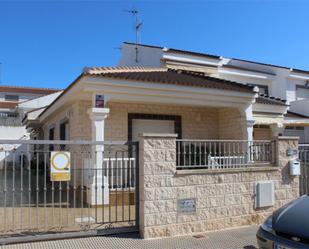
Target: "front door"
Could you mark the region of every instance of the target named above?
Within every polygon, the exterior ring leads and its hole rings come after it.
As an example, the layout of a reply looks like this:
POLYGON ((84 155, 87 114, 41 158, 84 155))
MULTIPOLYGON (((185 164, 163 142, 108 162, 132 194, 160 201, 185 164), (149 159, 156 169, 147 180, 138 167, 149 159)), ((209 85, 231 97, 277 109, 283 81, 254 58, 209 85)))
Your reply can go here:
POLYGON ((175 121, 173 120, 164 120, 144 119, 133 119, 132 122, 132 139, 133 141, 137 141, 139 139, 139 135, 143 133, 171 134, 175 133, 175 121))

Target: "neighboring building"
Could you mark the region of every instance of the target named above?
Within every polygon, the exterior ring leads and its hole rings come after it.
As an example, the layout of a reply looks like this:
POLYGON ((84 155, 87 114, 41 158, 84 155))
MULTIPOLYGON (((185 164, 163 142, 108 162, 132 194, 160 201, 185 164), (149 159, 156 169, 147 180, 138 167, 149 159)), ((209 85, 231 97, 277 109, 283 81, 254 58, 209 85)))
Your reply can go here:
MULTIPOLYGON (((5 86, 0 86, 0 139, 6 139, 10 140, 17 139, 29 139, 29 133, 27 130, 26 126, 24 126, 22 121, 26 114, 26 113, 35 109, 45 107, 51 103, 56 96, 58 96, 60 90, 58 89, 37 88, 31 87, 5 86), (43 98, 46 101, 42 101, 43 98)), ((4 153, 0 152, 0 167, 2 167, 1 161, 4 157, 4 153)))
POLYGON ((256 119, 254 132, 256 139, 269 139, 272 129, 287 135, 295 135, 300 136, 300 143, 309 143, 309 125, 308 121, 309 117, 309 71, 307 71, 280 66, 239 59, 194 52, 155 46, 144 45, 142 44, 138 45, 131 43, 124 43, 122 49, 122 55, 118 65, 123 66, 165 67, 182 70, 186 70, 205 73, 208 76, 225 79, 241 83, 250 84, 260 87, 259 93, 265 97, 272 96, 271 99, 279 98, 286 101, 289 106, 288 112, 284 114, 284 120, 279 122, 274 112, 272 121, 263 117, 266 112, 271 112, 272 107, 261 109, 261 99, 256 102, 253 107, 256 119))
MULTIPOLYGON (((39 88, 29 87, 7 86, 0 86, 0 139, 22 139, 28 136, 25 128, 22 124, 22 120, 25 113, 26 112, 42 106, 37 105, 33 105, 26 108, 19 108, 18 106, 28 102, 32 100, 46 95, 53 94, 61 90, 55 89, 39 88)), ((49 103, 45 104, 48 105, 49 103)))

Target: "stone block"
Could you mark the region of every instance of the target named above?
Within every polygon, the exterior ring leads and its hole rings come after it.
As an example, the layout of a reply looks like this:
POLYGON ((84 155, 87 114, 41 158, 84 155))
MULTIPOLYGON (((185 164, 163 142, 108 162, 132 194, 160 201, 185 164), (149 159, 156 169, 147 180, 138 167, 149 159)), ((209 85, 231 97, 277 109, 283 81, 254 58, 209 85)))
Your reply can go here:
POLYGON ((166 210, 165 202, 163 201, 158 200, 156 201, 145 201, 144 204, 144 213, 147 214, 152 214, 159 213, 167 211, 166 210))
POLYGON ((187 184, 186 181, 187 183, 186 179, 188 179, 184 176, 176 176, 172 178, 172 186, 185 186, 187 184))
POLYGON ((285 189, 278 189, 280 190, 276 190, 275 193, 275 200, 282 200, 286 199, 287 195, 287 190, 285 189))
POLYGON ((156 188, 155 191, 155 199, 158 200, 164 200, 175 199, 176 197, 176 188, 168 187, 159 187, 161 188, 156 188))
POLYGON ((166 226, 156 226, 154 227, 146 227, 144 228, 143 237, 146 239, 151 238, 155 238, 166 237, 167 233, 167 229, 166 226))

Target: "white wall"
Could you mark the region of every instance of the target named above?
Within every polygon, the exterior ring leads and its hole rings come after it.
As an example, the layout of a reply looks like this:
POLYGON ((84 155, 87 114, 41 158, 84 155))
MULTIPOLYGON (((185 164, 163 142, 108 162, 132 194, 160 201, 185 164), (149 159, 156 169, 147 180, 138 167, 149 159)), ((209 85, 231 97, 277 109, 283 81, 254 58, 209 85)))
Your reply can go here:
POLYGON ((53 102, 62 92, 63 91, 60 91, 58 92, 40 97, 18 104, 18 108, 21 109, 26 110, 24 111, 30 110, 47 106, 53 102))
POLYGON ((0 101, 6 101, 5 99, 5 95, 18 95, 19 97, 18 103, 19 102, 25 101, 36 98, 40 96, 42 96, 42 94, 29 94, 23 93, 7 92, 1 92, 0 95, 0 101))
POLYGON ((136 52, 135 47, 137 46, 124 43, 122 47, 122 52, 121 57, 119 61, 118 66, 134 66, 155 67, 160 67, 161 63, 160 59, 162 58, 163 53, 161 48, 154 48, 150 47, 138 46, 138 59, 136 63, 136 52))
POLYGON ((294 101, 290 102, 290 110, 293 112, 301 114, 308 116, 309 116, 309 99, 306 99, 302 100, 294 101))
MULTIPOLYGON (((18 139, 21 140, 25 140, 29 139, 29 134, 26 129, 26 128, 22 126, 18 127, 6 126, 0 126, 0 139, 9 140, 14 140, 18 139)), ((0 152, 0 170, 3 169, 4 164, 4 160, 5 156, 8 162, 12 162, 12 156, 4 152, 0 152)), ((17 150, 15 154, 16 165, 18 165, 19 159, 19 151, 21 148, 21 146, 17 146, 17 150)), ((5 145, 6 150, 11 150, 13 147, 13 145, 5 145)), ((3 145, 2 143, 1 146, 3 145)))

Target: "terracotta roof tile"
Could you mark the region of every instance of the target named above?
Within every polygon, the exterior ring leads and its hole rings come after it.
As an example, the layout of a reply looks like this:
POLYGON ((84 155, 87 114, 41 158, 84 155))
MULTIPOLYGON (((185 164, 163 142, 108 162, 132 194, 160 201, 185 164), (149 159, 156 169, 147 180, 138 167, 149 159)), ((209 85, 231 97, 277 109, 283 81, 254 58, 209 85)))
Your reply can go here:
POLYGON ((168 71, 168 69, 166 68, 147 67, 135 67, 123 66, 121 67, 85 67, 83 71, 84 74, 99 74, 112 73, 131 72, 161 72, 168 71))
POLYGON ((279 98, 272 97, 265 95, 261 95, 257 98, 256 99, 256 103, 263 104, 274 105, 287 106, 286 100, 283 100, 279 98))
POLYGON ((18 102, 5 102, 1 101, 0 104, 0 108, 11 109, 15 108, 18 104, 18 102))
POLYGON ((9 92, 20 93, 45 94, 49 94, 54 93, 62 90, 59 89, 45 88, 28 87, 24 86, 14 86, 4 85, 0 85, 0 92, 9 92))
POLYGON ((154 68, 132 67, 118 67, 113 68, 97 67, 93 67, 91 68, 86 68, 84 71, 84 75, 90 75, 111 78, 118 79, 139 81, 148 82, 152 82, 166 84, 171 84, 185 86, 190 86, 215 89, 235 91, 244 92, 248 92, 253 93, 254 87, 248 85, 235 82, 207 76, 203 73, 192 72, 179 70, 173 70, 165 68, 154 68))

